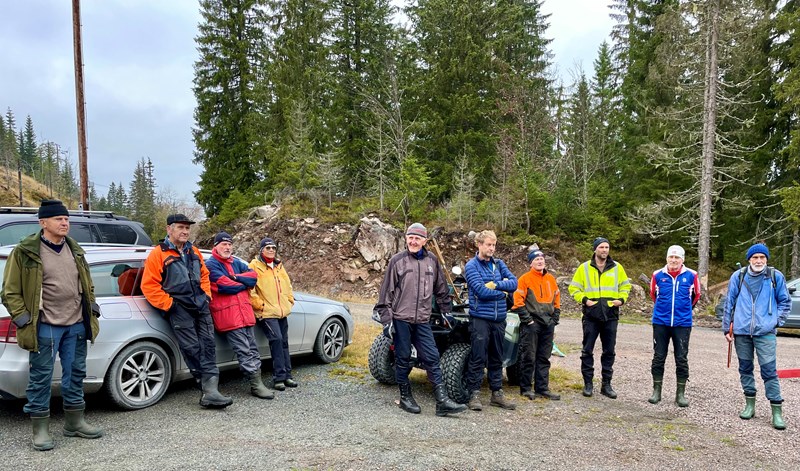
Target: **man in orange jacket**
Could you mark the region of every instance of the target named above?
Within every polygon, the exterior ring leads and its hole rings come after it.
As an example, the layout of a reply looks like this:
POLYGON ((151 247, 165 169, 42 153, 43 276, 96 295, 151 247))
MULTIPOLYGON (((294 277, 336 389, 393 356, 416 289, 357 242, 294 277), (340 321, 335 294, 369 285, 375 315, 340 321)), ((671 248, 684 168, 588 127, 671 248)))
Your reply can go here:
POLYGON ((150 304, 161 312, 169 321, 183 356, 191 372, 202 388, 200 405, 205 408, 224 408, 233 403, 232 398, 221 395, 218 390, 219 372, 216 363, 214 328, 209 306, 211 295, 209 272, 198 249, 188 242, 190 227, 195 222, 181 214, 174 214, 167 217, 167 237, 151 251, 145 263, 141 284, 142 292, 150 304))
POLYGON ((534 249, 527 255, 531 270, 520 277, 518 281, 518 287, 514 294, 514 304, 513 311, 520 315, 520 395, 532 400, 539 397, 551 400, 560 400, 560 396, 549 390, 549 377, 550 363, 555 327, 560 321, 560 294, 555 278, 547 272, 544 254, 540 249, 534 249), (534 391, 530 391, 533 382, 534 391))

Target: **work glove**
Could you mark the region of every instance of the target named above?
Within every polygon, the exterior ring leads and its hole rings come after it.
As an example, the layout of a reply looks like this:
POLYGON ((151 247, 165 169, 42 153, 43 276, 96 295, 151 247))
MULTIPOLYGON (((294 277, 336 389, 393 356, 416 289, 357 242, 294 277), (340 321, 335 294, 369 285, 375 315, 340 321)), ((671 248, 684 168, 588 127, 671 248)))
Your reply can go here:
POLYGON ((495 290, 497 285, 496 284, 494 281, 490 281, 490 282, 485 283, 485 287, 489 288, 487 289, 495 290))
POLYGON ((393 322, 391 321, 383 325, 383 333, 384 337, 389 338, 387 339, 393 340, 394 330, 393 322))
POLYGON ((455 326, 456 321, 454 317, 449 313, 442 313, 442 319, 444 327, 448 328, 449 329, 453 329, 455 326))
POLYGON ((554 324, 554 325, 558 325, 560 321, 560 309, 556 308, 553 313, 552 317, 554 324))

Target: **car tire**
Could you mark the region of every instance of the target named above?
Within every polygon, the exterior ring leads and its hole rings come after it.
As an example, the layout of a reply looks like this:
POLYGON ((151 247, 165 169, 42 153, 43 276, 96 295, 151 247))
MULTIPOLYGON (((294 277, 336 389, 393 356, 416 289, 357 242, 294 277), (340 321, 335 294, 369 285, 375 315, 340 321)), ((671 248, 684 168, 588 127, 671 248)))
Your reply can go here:
POLYGON ((115 357, 106 375, 105 382, 106 389, 111 400, 119 407, 126 410, 135 410, 145 408, 156 404, 165 394, 172 380, 172 366, 169 357, 163 348, 153 342, 141 341, 127 346, 115 357))
POLYGON ((315 355, 324 363, 330 363, 338 361, 341 357, 345 346, 346 330, 341 320, 337 318, 333 317, 326 320, 317 335, 314 348, 315 355))
POLYGON ((373 342, 370 348, 368 358, 368 363, 370 374, 379 382, 383 384, 392 385, 396 384, 395 367, 395 359, 394 352, 392 348, 393 344, 392 340, 380 333, 373 342))
POLYGON ((442 354, 440 362, 445 386, 449 397, 458 403, 463 404, 469 402, 469 392, 467 388, 467 378, 468 364, 471 348, 469 344, 461 343, 452 345, 442 354))

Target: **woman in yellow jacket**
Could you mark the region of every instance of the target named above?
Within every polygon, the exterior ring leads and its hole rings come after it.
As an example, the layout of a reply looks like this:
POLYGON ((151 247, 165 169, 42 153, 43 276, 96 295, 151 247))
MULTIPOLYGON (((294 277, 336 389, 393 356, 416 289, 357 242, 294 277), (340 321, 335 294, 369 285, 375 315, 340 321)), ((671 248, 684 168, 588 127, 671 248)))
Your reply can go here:
POLYGON ((253 307, 257 323, 263 331, 268 340, 273 362, 273 388, 281 392, 287 387, 295 388, 299 384, 292 378, 288 339, 288 317, 294 303, 294 298, 290 279, 281 261, 276 258, 276 245, 273 239, 268 237, 261 240, 259 247, 259 254, 249 263, 249 267, 257 273, 258 279, 255 287, 250 290, 250 300, 253 307))

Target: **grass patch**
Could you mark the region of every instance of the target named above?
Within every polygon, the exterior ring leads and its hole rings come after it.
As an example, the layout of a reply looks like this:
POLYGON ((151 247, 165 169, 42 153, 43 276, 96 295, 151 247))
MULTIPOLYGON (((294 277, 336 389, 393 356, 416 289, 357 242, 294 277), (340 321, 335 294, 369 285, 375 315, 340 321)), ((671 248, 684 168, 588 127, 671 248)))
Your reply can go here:
POLYGON ((731 447, 736 446, 735 440, 731 437, 724 437, 720 439, 721 442, 726 445, 731 447))
POLYGON ((376 324, 371 324, 356 323, 354 330, 352 343, 345 349, 339 362, 342 365, 357 368, 368 369, 368 361, 369 351, 372 344, 377 335, 381 333, 381 328, 376 324))
POLYGON ((583 381, 581 375, 573 371, 557 367, 552 367, 550 370, 550 384, 551 388, 563 390, 582 390, 583 386, 583 381))
POLYGON ((367 373, 361 369, 356 369, 341 367, 336 367, 331 370, 329 374, 331 376, 340 376, 349 377, 357 379, 364 379, 367 373))

